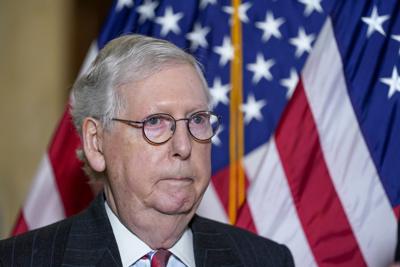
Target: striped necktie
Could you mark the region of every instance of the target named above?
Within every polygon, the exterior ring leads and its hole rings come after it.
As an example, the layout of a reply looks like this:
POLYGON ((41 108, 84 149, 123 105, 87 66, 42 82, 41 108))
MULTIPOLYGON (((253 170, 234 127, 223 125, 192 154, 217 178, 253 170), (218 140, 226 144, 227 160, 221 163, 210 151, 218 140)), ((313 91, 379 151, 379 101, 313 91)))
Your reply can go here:
POLYGON ((151 260, 151 267, 166 267, 166 265, 170 256, 171 256, 171 252, 167 250, 163 249, 160 249, 154 254, 151 260))

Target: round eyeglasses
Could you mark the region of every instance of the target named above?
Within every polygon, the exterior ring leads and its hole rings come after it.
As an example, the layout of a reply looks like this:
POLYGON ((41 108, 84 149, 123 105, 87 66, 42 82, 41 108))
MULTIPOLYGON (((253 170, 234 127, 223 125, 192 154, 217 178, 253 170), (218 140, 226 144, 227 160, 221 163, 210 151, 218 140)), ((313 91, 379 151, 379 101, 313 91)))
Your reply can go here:
POLYGON ((142 128, 142 132, 145 139, 152 144, 162 144, 171 139, 176 129, 176 122, 181 121, 186 121, 187 128, 190 134, 196 141, 204 143, 209 142, 214 135, 216 134, 219 127, 221 118, 212 112, 208 111, 200 111, 191 115, 187 118, 176 119, 169 114, 163 113, 152 114, 141 121, 136 121, 114 118, 112 120, 124 123, 135 128, 142 128))

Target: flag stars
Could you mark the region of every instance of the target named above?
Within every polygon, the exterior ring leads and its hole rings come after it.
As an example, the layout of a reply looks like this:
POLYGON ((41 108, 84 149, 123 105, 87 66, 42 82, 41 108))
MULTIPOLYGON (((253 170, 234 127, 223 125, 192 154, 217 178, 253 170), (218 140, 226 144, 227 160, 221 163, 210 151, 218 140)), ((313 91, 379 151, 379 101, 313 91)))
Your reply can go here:
POLYGON ((381 82, 389 86, 388 97, 389 98, 391 98, 396 91, 400 92, 400 77, 398 73, 398 71, 396 67, 394 67, 392 72, 392 76, 391 77, 383 78, 380 79, 381 82))
POLYGON ((210 28, 208 27, 204 27, 203 29, 199 23, 195 23, 193 31, 187 34, 186 37, 191 43, 191 47, 190 47, 192 51, 196 50, 199 46, 205 48, 209 47, 206 39, 206 35, 210 32, 210 28))
POLYGON ((222 46, 213 47, 215 48, 212 50, 220 56, 219 64, 221 67, 226 65, 227 62, 233 59, 234 55, 234 48, 229 37, 225 36, 223 40, 223 42, 222 46))
POLYGON ((201 0, 200 5, 200 9, 205 9, 209 4, 212 5, 216 4, 216 0, 201 0))
POLYGON ((280 84, 287 89, 286 98, 289 99, 291 98, 296 87, 298 83, 299 77, 296 70, 293 68, 292 67, 290 71, 290 75, 288 78, 282 79, 280 80, 280 84))
POLYGON ((256 100, 253 94, 249 94, 247 98, 247 102, 244 104, 242 104, 240 109, 244 112, 244 121, 247 125, 248 124, 254 119, 259 120, 257 121, 262 121, 263 117, 261 111, 262 108, 267 104, 266 100, 262 99, 257 101, 256 100))
POLYGON ((213 145, 217 146, 221 146, 222 142, 220 138, 219 139, 219 135, 224 129, 223 125, 221 124, 217 130, 216 134, 213 136, 211 140, 213 145))
MULTIPOLYGON (((247 15, 247 12, 253 4, 249 3, 251 2, 241 3, 238 9, 238 14, 240 21, 244 23, 248 23, 249 21, 249 19, 247 15)), ((234 10, 235 9, 231 6, 225 6, 221 9, 223 9, 223 11, 231 15, 233 14, 234 10)))
POLYGON ((318 11, 316 12, 321 13, 323 12, 323 10, 321 6, 321 1, 323 0, 298 0, 298 2, 305 5, 304 15, 307 16, 311 15, 314 11, 318 11))
MULTIPOLYGON (((392 35, 391 38, 396 41, 400 43, 400 35, 392 35)), ((400 55, 400 47, 399 50, 398 54, 400 55)))
POLYGON ((260 78, 264 78, 269 81, 270 81, 274 78, 273 77, 270 71, 271 67, 276 63, 273 59, 265 60, 263 55, 260 53, 257 54, 256 62, 255 63, 247 64, 247 70, 252 71, 253 73, 252 83, 256 84, 262 79, 260 78))
POLYGON ((176 13, 174 13, 172 7, 168 6, 165 11, 164 16, 160 17, 157 17, 155 20, 156 23, 160 24, 162 28, 161 31, 161 36, 165 36, 171 31, 176 34, 178 34, 182 31, 178 25, 178 21, 183 17, 183 13, 182 12, 176 13))
POLYGON ((125 7, 129 8, 133 6, 133 0, 118 0, 116 7, 116 11, 118 12, 122 10, 125 7))
POLYGON ((139 21, 140 24, 144 23, 147 20, 153 20, 155 17, 155 10, 158 5, 158 3, 157 2, 153 2, 150 0, 144 0, 146 1, 135 10, 140 14, 139 21))
POLYGON ((386 35, 383 29, 383 23, 391 17, 388 15, 379 16, 376 5, 374 6, 370 17, 362 17, 362 21, 368 25, 367 33, 367 37, 369 37, 376 31, 385 36, 387 36, 386 35))
POLYGON ((210 89, 210 93, 212 97, 212 106, 215 107, 220 103, 225 104, 223 105, 228 105, 229 101, 227 94, 230 90, 230 85, 228 84, 223 85, 219 76, 214 79, 213 85, 210 89))
POLYGON ((275 20, 273 13, 268 11, 266 14, 265 21, 259 21, 255 23, 255 26, 263 31, 263 35, 262 38, 263 42, 267 42, 272 36, 278 39, 282 37, 280 30, 279 32, 279 27, 286 21, 282 18, 276 18, 275 20))
POLYGON ((312 45, 311 45, 315 38, 314 34, 307 35, 303 27, 300 27, 298 32, 298 36, 294 38, 290 38, 289 42, 296 47, 296 49, 295 56, 298 58, 302 56, 305 52, 310 52, 312 48, 312 45))

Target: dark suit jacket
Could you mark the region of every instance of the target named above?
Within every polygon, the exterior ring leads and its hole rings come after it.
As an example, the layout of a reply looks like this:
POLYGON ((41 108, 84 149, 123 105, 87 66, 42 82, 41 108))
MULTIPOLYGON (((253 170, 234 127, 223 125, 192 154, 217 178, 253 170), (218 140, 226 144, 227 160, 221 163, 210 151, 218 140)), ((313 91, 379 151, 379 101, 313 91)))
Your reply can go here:
MULTIPOLYGON (((57 223, 0 242, 0 266, 122 266, 116 241, 113 234, 111 226, 105 211, 104 200, 101 195, 82 213, 57 223)), ((294 266, 292 256, 287 248, 274 242, 237 228, 200 217, 195 215, 190 225, 193 235, 196 267, 228 266, 233 267, 246 266, 250 267, 273 266, 294 266)))

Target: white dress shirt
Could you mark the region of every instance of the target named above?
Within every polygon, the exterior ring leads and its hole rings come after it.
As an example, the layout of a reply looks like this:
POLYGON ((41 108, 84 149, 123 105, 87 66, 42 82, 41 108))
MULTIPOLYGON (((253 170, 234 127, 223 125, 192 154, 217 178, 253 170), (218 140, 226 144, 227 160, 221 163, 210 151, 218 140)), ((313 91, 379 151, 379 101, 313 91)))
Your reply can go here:
MULTIPOLYGON (((123 267, 150 267, 150 259, 143 259, 143 256, 149 254, 149 252, 151 257, 155 252, 151 248, 125 227, 111 209, 105 200, 105 206, 108 218, 111 224, 112 228, 118 247, 123 267)), ((193 245, 193 236, 191 230, 187 228, 181 238, 177 241, 173 247, 169 249, 172 254, 168 262, 167 267, 195 267, 195 263, 193 245)))

